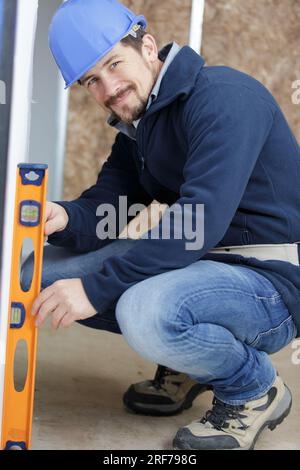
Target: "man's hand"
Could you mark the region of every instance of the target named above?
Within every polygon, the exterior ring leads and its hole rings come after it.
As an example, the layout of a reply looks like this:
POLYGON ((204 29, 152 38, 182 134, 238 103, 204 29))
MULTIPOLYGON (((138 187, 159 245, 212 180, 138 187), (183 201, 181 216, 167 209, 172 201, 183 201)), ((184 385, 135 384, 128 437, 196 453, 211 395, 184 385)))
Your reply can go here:
POLYGON ((81 280, 76 278, 77 279, 65 279, 57 281, 50 286, 44 289, 35 300, 32 307, 32 315, 36 315, 36 321, 35 323, 37 327, 42 326, 47 317, 51 315, 53 320, 51 321, 53 329, 57 329, 61 326, 64 327, 68 327, 77 320, 82 320, 94 316, 97 312, 86 295, 81 280))
POLYGON ((61 231, 65 229, 68 223, 69 218, 67 213, 63 207, 58 204, 51 202, 46 202, 45 219, 45 241, 47 241, 48 236, 56 232, 61 231))

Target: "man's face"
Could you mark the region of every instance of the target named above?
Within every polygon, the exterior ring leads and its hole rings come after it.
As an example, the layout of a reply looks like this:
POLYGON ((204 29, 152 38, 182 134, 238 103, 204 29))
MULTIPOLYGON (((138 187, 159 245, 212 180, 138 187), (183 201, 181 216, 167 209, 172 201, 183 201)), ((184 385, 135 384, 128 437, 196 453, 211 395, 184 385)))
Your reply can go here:
POLYGON ((157 57, 157 50, 154 38, 147 34, 144 38, 142 53, 140 53, 133 48, 119 43, 102 59, 83 76, 81 80, 82 85, 89 91, 100 106, 107 111, 111 112, 120 120, 126 123, 130 124, 135 120, 139 119, 145 112, 149 96, 157 78, 161 64, 157 57))

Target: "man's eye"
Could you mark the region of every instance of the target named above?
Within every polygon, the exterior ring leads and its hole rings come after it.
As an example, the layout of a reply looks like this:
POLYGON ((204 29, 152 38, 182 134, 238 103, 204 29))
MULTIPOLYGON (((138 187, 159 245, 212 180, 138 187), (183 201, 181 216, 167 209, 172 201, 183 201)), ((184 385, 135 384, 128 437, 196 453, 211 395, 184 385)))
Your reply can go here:
POLYGON ((110 67, 111 69, 115 69, 120 62, 118 61, 113 63, 112 63, 110 67))
POLYGON ((94 77, 88 82, 87 86, 89 87, 94 84, 97 83, 98 79, 95 77, 94 77))

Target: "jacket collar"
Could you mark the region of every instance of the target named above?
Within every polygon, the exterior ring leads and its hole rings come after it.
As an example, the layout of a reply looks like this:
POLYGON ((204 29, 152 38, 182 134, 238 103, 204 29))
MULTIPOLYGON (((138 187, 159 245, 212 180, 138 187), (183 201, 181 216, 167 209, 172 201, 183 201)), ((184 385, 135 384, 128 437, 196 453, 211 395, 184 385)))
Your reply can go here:
MULTIPOLYGON (((156 101, 152 104, 147 112, 146 111, 145 117, 151 113, 155 112, 176 100, 180 96, 183 98, 189 95, 192 89, 194 88, 197 78, 203 67, 205 62, 203 58, 188 46, 184 46, 178 53, 170 65, 161 83, 159 93, 156 101)), ((168 45, 160 52, 163 53, 165 48, 167 52, 168 45)))

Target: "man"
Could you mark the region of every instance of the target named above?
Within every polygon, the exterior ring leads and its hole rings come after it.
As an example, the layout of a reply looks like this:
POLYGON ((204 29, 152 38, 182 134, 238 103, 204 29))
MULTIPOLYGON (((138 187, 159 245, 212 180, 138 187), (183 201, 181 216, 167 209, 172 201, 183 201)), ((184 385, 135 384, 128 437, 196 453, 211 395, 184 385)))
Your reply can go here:
MULTIPOLYGON (((172 43, 159 52, 154 37, 145 32, 146 20, 113 0, 67 0, 57 12, 50 27, 50 47, 68 87, 78 81, 110 115, 108 123, 120 131, 95 185, 73 201, 47 204, 45 234, 53 246, 45 249, 42 291, 32 306, 38 327, 51 315, 53 328, 69 326, 75 321, 87 326, 123 334, 130 346, 147 359, 161 365, 154 380, 131 386, 123 398, 127 407, 146 414, 173 414, 191 406, 194 398, 209 387, 214 393, 212 408, 201 418, 177 431, 173 447, 180 449, 252 449, 263 428, 274 429, 289 413, 292 401, 291 393, 275 370, 268 355, 280 350, 296 336, 300 325, 300 274, 297 242, 300 238, 300 194, 297 190, 300 174, 300 154, 299 147, 276 101, 262 85, 249 76, 225 67, 205 67, 203 59, 189 48, 172 43), (105 239, 96 235, 110 203, 118 213, 122 210, 119 196, 127 196, 129 205, 141 203, 147 207, 154 199, 169 206, 158 224, 136 240, 115 239, 132 217, 109 229, 111 236, 105 239), (177 236, 184 222, 176 217, 181 211, 197 228, 195 238, 203 231, 203 243, 187 246, 191 239, 186 233, 177 236), (168 219, 169 237, 163 237, 163 224, 168 219), (223 246, 237 247, 231 251, 223 246)), ((24 284, 28 276, 31 260, 24 267, 24 284)))

